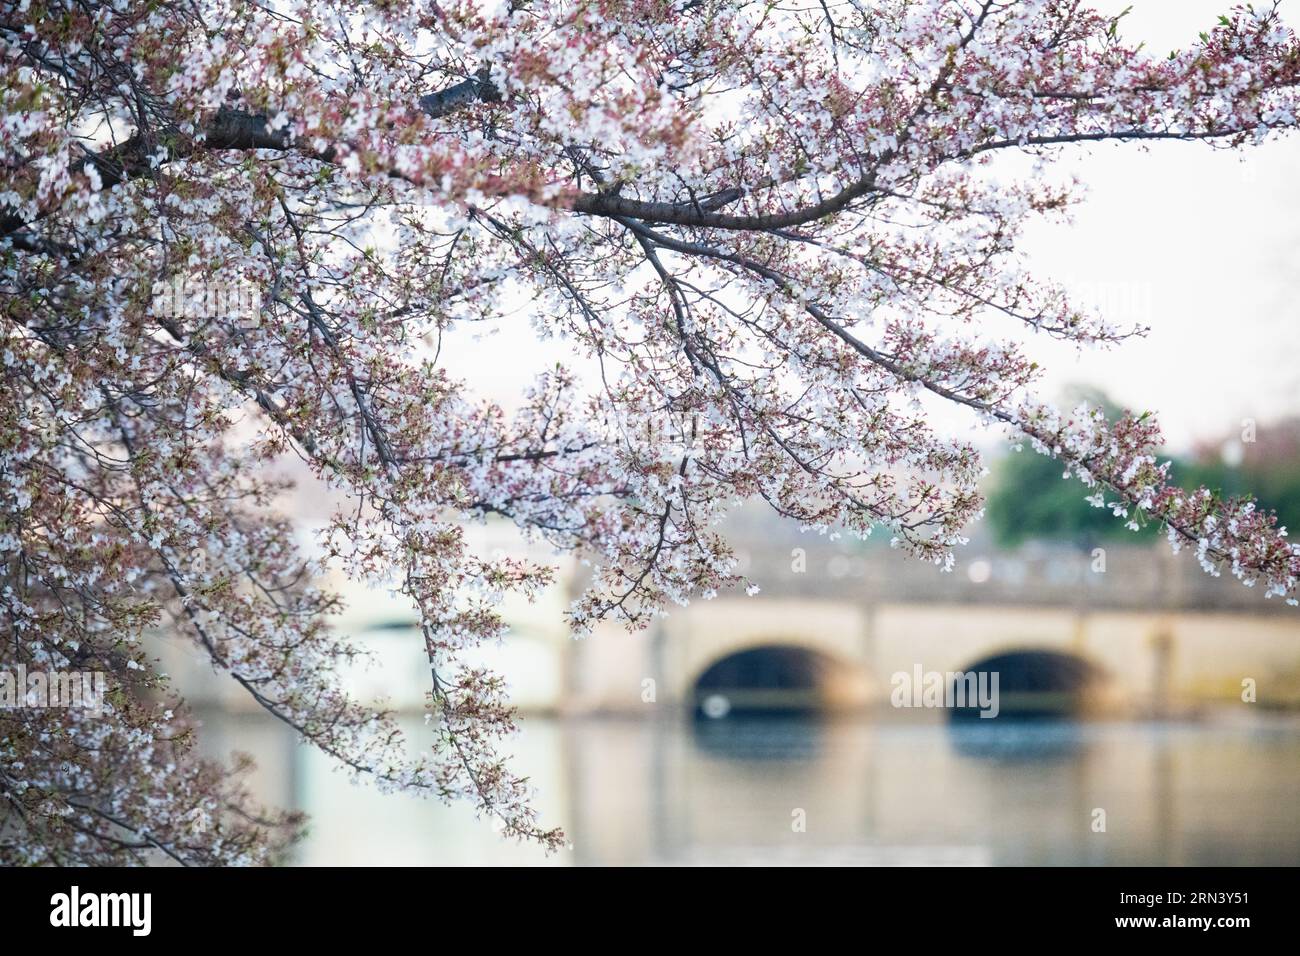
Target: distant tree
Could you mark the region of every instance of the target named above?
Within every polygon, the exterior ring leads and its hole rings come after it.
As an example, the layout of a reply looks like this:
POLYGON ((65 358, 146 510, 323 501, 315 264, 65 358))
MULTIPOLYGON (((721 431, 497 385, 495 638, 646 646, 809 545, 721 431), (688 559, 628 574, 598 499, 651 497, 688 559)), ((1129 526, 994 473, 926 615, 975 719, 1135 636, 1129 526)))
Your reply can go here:
POLYGON ((1093 507, 1086 499, 1090 491, 1072 475, 1063 476, 1060 463, 1050 458, 1033 454, 1008 454, 993 466, 993 482, 987 498, 986 516, 995 540, 1003 546, 1013 547, 1031 540, 1057 540, 1088 550, 1100 541, 1151 539, 1159 526, 1150 522, 1135 532, 1115 520, 1109 509, 1093 507))
MULTIPOLYGON (((1109 508, 1098 508, 1088 501, 1089 490, 1057 462, 1043 456, 1011 453, 994 463, 985 512, 996 542, 1010 548, 1031 540, 1054 540, 1068 542, 1086 550, 1105 540, 1151 540, 1161 529, 1159 522, 1145 521, 1135 530, 1115 520, 1109 508)), ((1184 485, 1212 487, 1223 498, 1239 497, 1251 492, 1257 496, 1260 508, 1275 512, 1280 526, 1290 529, 1300 528, 1300 418, 1268 425, 1250 442, 1242 442, 1234 435, 1218 443, 1202 444, 1186 457, 1171 459, 1171 474, 1184 485)), ((1085 401, 1106 410, 1111 418, 1121 414, 1114 402, 1100 392, 1076 387, 1069 392, 1068 401, 1085 401)))
POLYGON ((1174 472, 1183 483, 1206 486, 1217 490, 1222 497, 1252 495, 1258 498, 1261 507, 1271 509, 1276 513, 1279 525, 1288 529, 1293 535, 1300 534, 1300 417, 1259 424, 1248 442, 1236 434, 1226 436, 1221 442, 1199 446, 1186 461, 1176 463, 1174 472))
POLYGON ((868 3, 649 0, 304 2, 34 0, 7 4, 0 22, 0 616, 0 665, 109 673, 113 688, 104 715, 29 706, 0 710, 0 863, 124 863, 164 854, 182 863, 258 862, 272 857, 294 822, 262 814, 224 767, 198 758, 182 706, 139 640, 148 627, 187 642, 338 766, 389 789, 472 802, 508 835, 560 846, 562 833, 535 820, 530 784, 508 768, 498 741, 515 727, 502 678, 468 663, 474 647, 504 638, 503 597, 546 586, 550 567, 472 552, 462 524, 495 515, 594 568, 569 617, 578 634, 604 619, 641 627, 658 612, 745 582, 716 525, 737 502, 757 499, 802 525, 863 535, 876 528, 903 550, 946 567, 981 505, 982 460, 972 445, 933 431, 919 396, 956 404, 1057 460, 1132 519, 1144 514, 1213 570, 1225 567, 1269 593, 1295 598, 1300 555, 1251 504, 1172 484, 1153 417, 1061 412, 1034 397, 1040 370, 1018 342, 1026 334, 1110 345, 1133 333, 1075 307, 1059 287, 1026 274, 1015 247, 1026 223, 1064 214, 1074 190, 1036 172, 1073 144, 1192 140, 1238 147, 1297 126, 1300 45, 1271 4, 1233 10, 1188 50, 1154 55, 1121 39, 1118 22, 1075 0, 874 0, 868 3), (338 672, 357 652, 330 624, 338 601, 319 587, 323 564, 403 595, 417 614, 430 670, 430 744, 415 760, 391 717, 348 697, 338 672), (499 345, 526 356, 536 337, 559 338, 601 371, 593 382, 544 368, 511 414, 476 395, 446 331, 507 314, 523 300, 535 313, 499 345), (292 453, 346 498, 309 562, 276 512, 266 464, 292 453), (1040 162, 988 167, 1010 153, 1040 162))
MULTIPOLYGON (((1159 524, 1149 521, 1135 530, 1116 520, 1109 508, 1096 506, 1087 499, 1092 491, 1054 459, 1043 455, 1011 452, 993 464, 990 487, 987 494, 986 513, 995 541, 1008 548, 1032 540, 1057 540, 1089 551, 1098 541, 1149 539, 1155 536, 1159 524)), ((1063 396, 1064 404, 1084 403, 1102 410, 1112 420, 1124 414, 1109 397, 1097 390, 1082 386, 1071 386, 1063 396)))

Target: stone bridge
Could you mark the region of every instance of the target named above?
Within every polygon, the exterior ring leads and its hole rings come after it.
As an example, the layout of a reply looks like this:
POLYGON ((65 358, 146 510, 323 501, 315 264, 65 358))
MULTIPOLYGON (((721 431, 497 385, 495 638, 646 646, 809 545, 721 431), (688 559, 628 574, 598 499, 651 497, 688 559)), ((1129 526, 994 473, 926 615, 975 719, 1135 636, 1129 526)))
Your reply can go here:
MULTIPOLYGON (((1300 707, 1300 611, 1231 580, 1207 577, 1189 554, 1175 556, 1162 544, 1110 548, 1103 556, 1055 547, 1029 548, 1010 553, 973 543, 963 550, 953 574, 905 558, 886 547, 866 547, 761 525, 729 530, 744 572, 763 588, 757 596, 727 595, 675 609, 646 631, 630 634, 616 626, 601 627, 591 637, 575 642, 564 626, 564 610, 581 581, 569 573, 567 589, 554 588, 538 603, 506 608, 513 632, 502 647, 486 649, 480 660, 506 676, 512 699, 524 712, 659 714, 691 711, 705 705, 777 709, 856 710, 888 708, 895 674, 969 672, 994 663, 1003 677, 1001 694, 1067 692, 1072 703, 1132 714, 1169 714, 1218 702, 1240 702, 1250 680, 1260 707, 1300 707)), ((377 666, 357 677, 352 689, 363 698, 382 698, 402 711, 422 710, 428 688, 428 665, 408 610, 380 594, 349 593, 352 615, 341 622, 377 657, 377 666)), ((246 709, 254 706, 236 686, 215 676, 200 651, 170 642, 159 653, 190 699, 201 705, 246 709)), ((476 542, 486 552, 497 542, 476 542)))
POLYGON ((1252 696, 1261 707, 1300 705, 1300 611, 1232 581, 1206 577, 1189 555, 1170 555, 1161 545, 1112 548, 1104 554, 1045 549, 1012 553, 970 551, 952 575, 883 549, 855 551, 820 539, 796 538, 740 552, 742 562, 765 589, 753 598, 726 596, 674 611, 646 633, 630 635, 614 628, 569 646, 565 659, 566 709, 581 712, 634 712, 650 704, 724 712, 734 708, 847 710, 888 707, 897 674, 969 672, 994 667, 1002 672, 1002 694, 1072 695, 1071 705, 1113 713, 1162 714, 1252 696))

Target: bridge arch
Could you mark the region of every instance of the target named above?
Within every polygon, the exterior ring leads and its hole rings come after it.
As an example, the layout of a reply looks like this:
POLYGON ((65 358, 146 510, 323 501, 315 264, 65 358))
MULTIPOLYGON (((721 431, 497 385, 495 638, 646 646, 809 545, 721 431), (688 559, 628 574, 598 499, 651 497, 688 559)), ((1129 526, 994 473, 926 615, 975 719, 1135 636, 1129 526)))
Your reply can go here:
POLYGON ((864 616, 860 608, 847 603, 821 603, 773 601, 717 601, 705 607, 693 607, 690 626, 664 628, 664 665, 674 698, 696 711, 708 696, 726 696, 729 707, 715 701, 714 710, 841 711, 865 707, 872 699, 871 671, 864 616))
POLYGON ((716 719, 731 715, 778 714, 809 714, 846 711, 866 706, 869 690, 865 676, 850 664, 825 651, 796 643, 769 642, 725 653, 703 669, 694 680, 689 701, 695 716, 716 719))
MULTIPOLYGON (((989 675, 988 682, 995 674, 997 691, 999 716, 1016 717, 1086 716, 1105 712, 1113 708, 1113 681, 1109 672, 1102 666, 1084 655, 1068 650, 1031 645, 1015 645, 988 653, 954 672, 960 675, 989 675)), ((951 716, 956 719, 978 716, 979 710, 972 706, 953 708, 951 716)))

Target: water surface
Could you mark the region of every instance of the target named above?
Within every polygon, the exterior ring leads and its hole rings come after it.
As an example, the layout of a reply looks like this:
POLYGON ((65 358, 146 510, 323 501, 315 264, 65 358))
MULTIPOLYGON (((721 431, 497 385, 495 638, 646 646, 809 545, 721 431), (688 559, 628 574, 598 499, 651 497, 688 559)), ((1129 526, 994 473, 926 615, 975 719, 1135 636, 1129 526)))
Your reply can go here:
MULTIPOLYGON (((715 721, 524 717, 522 734, 511 743, 515 767, 535 783, 543 823, 565 827, 573 848, 549 857, 532 846, 507 842, 468 808, 379 793, 332 770, 326 757, 294 743, 292 735, 265 716, 207 716, 208 749, 251 751, 261 765, 256 787, 264 799, 301 808, 312 817, 310 833, 293 855, 299 864, 577 864, 867 864, 1300 865, 1300 719, 1255 712, 1247 717, 1168 722, 881 721, 866 719, 729 718, 715 721)), ((406 727, 416 739, 427 732, 417 716, 406 727)))

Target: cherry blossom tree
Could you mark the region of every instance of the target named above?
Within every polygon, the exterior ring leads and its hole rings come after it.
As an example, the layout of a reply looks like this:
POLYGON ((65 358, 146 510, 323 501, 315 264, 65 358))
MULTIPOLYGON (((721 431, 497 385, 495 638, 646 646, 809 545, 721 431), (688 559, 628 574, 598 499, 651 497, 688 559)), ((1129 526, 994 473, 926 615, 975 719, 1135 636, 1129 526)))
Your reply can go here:
POLYGON ((1206 565, 1293 602, 1300 552, 1253 502, 1170 485, 1155 417, 1057 410, 1034 398, 1037 336, 1106 348, 1144 330, 1114 327, 1023 267, 1016 240, 1030 220, 1065 217, 1080 190, 1051 164, 1078 144, 1190 140, 1231 149, 1295 127, 1300 46, 1273 6, 1230 10, 1189 49, 1165 54, 1126 43, 1119 23, 1074 0, 547 0, 407 2, 176 0, 8 0, 0 17, 2 56, 0 531, 3 666, 107 671, 113 688, 99 719, 73 708, 0 710, 0 861, 29 863, 254 862, 275 858, 299 821, 253 805, 235 768, 199 759, 181 699, 140 643, 149 630, 192 642, 259 704, 351 772, 386 788, 471 801, 511 836, 560 845, 497 750, 514 725, 500 677, 465 662, 468 650, 504 636, 501 598, 547 586, 549 566, 472 553, 464 526, 496 515, 557 550, 591 561, 590 579, 568 614, 578 635, 602 619, 639 627, 669 607, 762 583, 743 580, 717 526, 731 508, 752 501, 820 532, 887 535, 898 549, 946 569, 981 507, 982 460, 969 441, 935 431, 927 410, 944 402, 1056 459, 1123 520, 1158 524, 1206 565), (430 666, 430 743, 415 760, 390 716, 348 698, 338 670, 360 652, 330 625, 338 600, 320 586, 327 568, 401 593, 417 612, 430 666), (477 396, 444 335, 497 317, 524 300, 533 306, 499 347, 523 350, 539 338, 560 340, 599 374, 547 367, 510 411, 477 396), (271 465, 295 454, 345 502, 321 536, 318 558, 298 552, 271 465))

